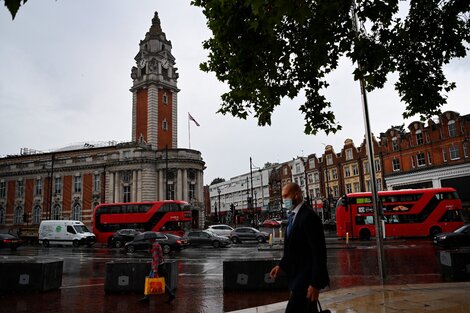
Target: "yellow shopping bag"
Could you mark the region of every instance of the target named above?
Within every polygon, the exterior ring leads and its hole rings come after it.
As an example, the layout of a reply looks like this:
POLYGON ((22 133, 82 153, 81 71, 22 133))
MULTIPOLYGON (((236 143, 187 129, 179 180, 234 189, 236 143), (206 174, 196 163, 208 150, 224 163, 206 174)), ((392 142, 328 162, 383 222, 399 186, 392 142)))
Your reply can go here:
POLYGON ((144 295, 148 295, 163 294, 165 293, 165 278, 163 277, 147 277, 146 276, 145 281, 144 295))

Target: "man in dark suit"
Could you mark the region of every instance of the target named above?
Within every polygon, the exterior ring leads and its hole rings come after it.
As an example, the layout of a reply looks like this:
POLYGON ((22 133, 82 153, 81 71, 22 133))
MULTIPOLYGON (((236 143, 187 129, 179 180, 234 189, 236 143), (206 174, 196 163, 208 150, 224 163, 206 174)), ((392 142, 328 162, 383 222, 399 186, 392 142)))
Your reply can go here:
POLYGON ((302 192, 300 186, 294 183, 290 183, 283 188, 282 192, 283 204, 289 211, 289 222, 285 236, 284 247, 284 253, 280 263, 271 270, 270 275, 273 278, 279 277, 281 271, 287 274, 290 295, 285 313, 295 313, 304 312, 308 306, 310 301, 314 302, 315 308, 318 300, 320 289, 325 288, 329 283, 329 277, 327 269, 327 261, 325 240, 322 223, 320 219, 310 206, 303 202, 302 192))

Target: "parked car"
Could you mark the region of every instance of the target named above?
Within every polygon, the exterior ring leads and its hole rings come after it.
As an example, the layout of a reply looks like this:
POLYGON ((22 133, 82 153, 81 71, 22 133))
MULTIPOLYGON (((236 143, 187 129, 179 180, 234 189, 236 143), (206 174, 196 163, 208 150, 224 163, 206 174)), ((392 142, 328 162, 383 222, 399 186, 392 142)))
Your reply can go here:
POLYGON ((220 236, 208 230, 203 230, 201 231, 192 231, 188 232, 187 237, 188 241, 191 246, 212 246, 215 248, 230 246, 231 242, 229 238, 224 236, 220 236))
POLYGON ((133 240, 135 236, 141 233, 140 231, 133 229, 123 229, 116 231, 108 240, 108 246, 110 247, 117 248, 121 248, 125 243, 133 240))
POLYGON ((233 229, 231 226, 223 224, 219 224, 215 225, 211 225, 206 229, 220 236, 226 236, 228 237, 233 230, 233 229))
POLYGON ((2 233, 1 235, 0 233, 0 248, 8 248, 12 250, 13 251, 17 249, 22 243, 22 240, 15 236, 14 235, 2 233))
POLYGON ((262 232, 252 227, 237 227, 231 232, 230 236, 230 240, 234 243, 240 243, 244 241, 254 240, 260 243, 265 242, 269 239, 269 234, 265 232, 262 232))
POLYGON ((150 239, 154 239, 159 242, 162 248, 163 253, 167 254, 171 251, 178 251, 184 248, 188 245, 188 241, 184 238, 171 234, 164 234, 159 232, 147 231, 135 236, 133 240, 125 243, 124 247, 125 251, 129 253, 133 253, 137 251, 148 251, 150 248, 150 239))
POLYGON ((470 246, 470 223, 459 228, 453 232, 437 234, 434 238, 434 244, 444 247, 455 247, 470 246))
POLYGON ((277 228, 281 227, 281 222, 275 219, 267 219, 262 222, 260 226, 268 228, 277 228))

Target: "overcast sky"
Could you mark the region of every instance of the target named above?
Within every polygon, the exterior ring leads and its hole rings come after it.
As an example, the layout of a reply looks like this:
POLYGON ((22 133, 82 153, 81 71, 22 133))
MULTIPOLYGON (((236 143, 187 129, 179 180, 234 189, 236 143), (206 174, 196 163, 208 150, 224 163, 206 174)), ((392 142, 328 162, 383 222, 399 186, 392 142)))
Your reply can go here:
MULTIPOLYGON (((271 127, 258 127, 255 119, 242 120, 217 114, 221 94, 228 89, 223 83, 217 81, 214 75, 199 71, 199 64, 206 60, 207 52, 202 47, 202 41, 211 36, 200 8, 190 6, 190 0, 163 1, 149 0, 102 0, 98 1, 44 0, 28 2, 21 8, 14 21, 4 6, 0 4, 0 156, 18 154, 23 147, 44 151, 54 150, 76 143, 116 140, 120 142, 131 140, 132 80, 129 75, 141 41, 149 29, 154 12, 158 11, 163 31, 171 42, 179 73, 178 116, 178 148, 189 148, 187 112, 191 114, 201 126, 191 125, 191 148, 200 151, 206 164, 205 183, 209 184, 216 177, 230 178, 249 171, 249 157, 253 158, 254 165, 261 166, 267 162, 284 162, 296 157, 315 153, 319 156, 323 153, 325 144, 330 144, 339 153, 345 140, 351 138, 358 148, 364 137, 364 126, 359 84, 352 79, 353 66, 346 59, 329 78, 330 87, 325 93, 343 130, 335 134, 303 135, 304 121, 298 110, 304 99, 285 100, 274 112, 271 127)), ((385 89, 375 91, 368 95, 372 132, 377 136, 391 126, 405 123, 405 128, 416 119, 402 120, 404 107, 393 88, 394 77, 390 76, 390 82, 385 89)), ((445 68, 448 79, 457 83, 457 89, 450 94, 443 111, 454 110, 463 115, 470 113, 468 107, 470 84, 470 61, 468 57, 452 63, 445 68)))

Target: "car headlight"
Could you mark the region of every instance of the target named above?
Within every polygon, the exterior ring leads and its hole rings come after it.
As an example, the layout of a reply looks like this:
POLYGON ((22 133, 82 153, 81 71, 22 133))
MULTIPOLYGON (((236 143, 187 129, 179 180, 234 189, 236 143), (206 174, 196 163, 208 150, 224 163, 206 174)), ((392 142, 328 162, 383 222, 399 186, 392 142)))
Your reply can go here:
POLYGON ((440 240, 444 240, 448 237, 444 235, 445 236, 441 236, 436 239, 440 240))

